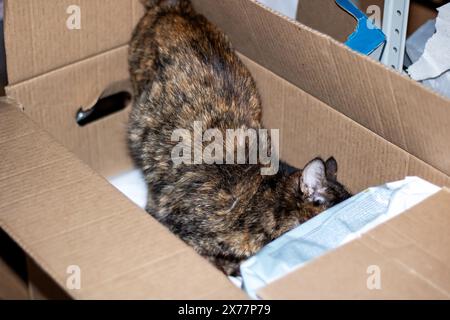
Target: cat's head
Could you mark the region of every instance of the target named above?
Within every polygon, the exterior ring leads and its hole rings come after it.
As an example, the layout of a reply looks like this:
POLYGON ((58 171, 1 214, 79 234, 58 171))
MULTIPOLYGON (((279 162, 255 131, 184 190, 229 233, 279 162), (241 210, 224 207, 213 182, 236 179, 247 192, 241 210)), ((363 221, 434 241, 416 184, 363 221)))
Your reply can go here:
POLYGON ((351 195, 347 190, 337 179, 337 174, 338 166, 336 160, 332 157, 325 161, 320 158, 317 158, 309 162, 302 171, 291 177, 298 192, 296 197, 300 197, 300 201, 305 205, 316 208, 315 211, 320 212, 329 208, 349 198, 351 195))

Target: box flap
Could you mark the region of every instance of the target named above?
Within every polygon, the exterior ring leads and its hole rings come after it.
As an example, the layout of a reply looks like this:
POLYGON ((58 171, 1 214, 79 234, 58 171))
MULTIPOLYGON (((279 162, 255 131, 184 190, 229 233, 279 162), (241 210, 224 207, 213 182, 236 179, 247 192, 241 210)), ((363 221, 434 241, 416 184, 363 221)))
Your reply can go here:
POLYGON ((264 288, 258 294, 265 299, 450 299, 450 240, 450 189, 445 189, 397 217, 376 228, 359 238, 317 259, 264 288))
POLYGON ((83 299, 109 299, 113 298, 138 299, 164 299, 245 298, 244 294, 220 272, 145 212, 133 204, 111 185, 54 140, 34 123, 15 106, 1 101, 0 108, 0 152, 2 156, 0 171, 0 227, 13 238, 42 269, 52 277, 61 288, 74 298, 83 299), (70 290, 65 286, 69 276, 70 266, 77 266, 81 272, 81 290, 70 290))
POLYGON ((450 174, 450 100, 436 94, 423 86, 371 59, 353 52, 343 44, 300 23, 287 18, 254 1, 229 0, 223 1, 193 0, 196 8, 226 33, 238 51, 340 112, 413 155, 445 173, 450 174))
POLYGON ((419 176, 437 185, 450 187, 450 177, 382 138, 353 120, 340 113, 323 102, 241 54, 241 59, 253 75, 260 93, 263 108, 262 117, 263 125, 268 128, 280 128, 280 153, 283 160, 298 168, 302 168, 313 158, 319 156, 325 159, 333 155, 337 160, 339 165, 338 175, 340 180, 353 192, 359 192, 369 187, 383 184, 389 181, 401 180, 406 176, 419 176))
POLYGON ((44 0, 5 0, 4 6, 5 18, 4 24, 8 79, 10 84, 15 84, 94 55, 110 50, 128 43, 133 28, 144 11, 139 0, 98 0, 94 1, 86 0, 75 1, 65 0, 52 1, 44 0), (80 29, 69 29, 66 24, 67 20, 72 21, 72 17, 79 17, 80 29), (74 9, 74 4, 79 8, 79 12, 74 9))
POLYGON ((23 251, 4 231, 0 229, 0 300, 22 300, 29 298, 28 290, 25 253, 23 251))

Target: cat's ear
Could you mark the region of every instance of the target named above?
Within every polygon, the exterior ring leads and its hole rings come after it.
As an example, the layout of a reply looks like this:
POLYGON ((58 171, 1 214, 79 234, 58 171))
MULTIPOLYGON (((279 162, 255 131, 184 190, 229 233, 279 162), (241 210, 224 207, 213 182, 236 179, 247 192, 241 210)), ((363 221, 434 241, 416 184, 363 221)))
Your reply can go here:
POLYGON ((308 163, 303 170, 300 181, 300 187, 303 194, 310 197, 321 192, 324 186, 326 179, 326 169, 325 164, 322 159, 318 158, 308 163))
POLYGON ((325 163, 325 167, 326 177, 328 180, 336 181, 337 179, 337 175, 338 167, 337 162, 334 157, 330 157, 325 163))

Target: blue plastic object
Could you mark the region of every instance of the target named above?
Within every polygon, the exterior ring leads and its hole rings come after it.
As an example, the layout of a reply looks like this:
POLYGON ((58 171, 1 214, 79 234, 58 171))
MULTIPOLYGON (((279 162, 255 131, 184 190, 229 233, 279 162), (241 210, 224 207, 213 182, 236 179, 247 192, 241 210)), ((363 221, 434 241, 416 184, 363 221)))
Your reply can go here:
POLYGON ((384 33, 379 28, 374 25, 372 21, 349 0, 335 0, 338 5, 343 9, 353 16, 357 21, 357 25, 356 29, 348 38, 345 44, 354 50, 366 55, 369 55, 386 41, 386 37, 384 33))

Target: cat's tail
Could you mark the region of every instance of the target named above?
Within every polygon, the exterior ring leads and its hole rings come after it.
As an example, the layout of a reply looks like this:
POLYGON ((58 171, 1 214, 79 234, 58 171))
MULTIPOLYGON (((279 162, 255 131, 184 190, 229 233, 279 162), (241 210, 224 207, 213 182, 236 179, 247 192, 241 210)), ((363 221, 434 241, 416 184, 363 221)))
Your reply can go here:
POLYGON ((170 8, 182 10, 188 10, 191 8, 191 4, 190 0, 140 0, 140 1, 148 10, 153 9, 156 7, 163 8, 170 8))

